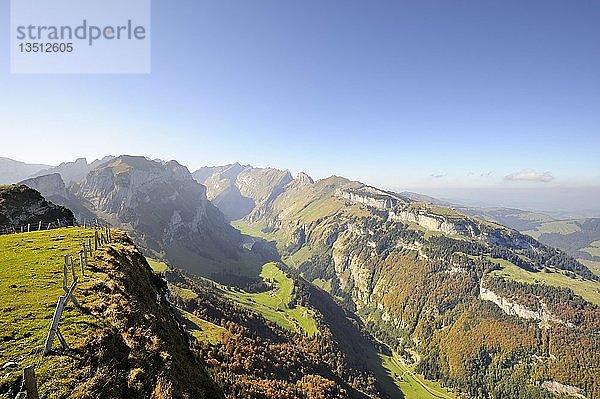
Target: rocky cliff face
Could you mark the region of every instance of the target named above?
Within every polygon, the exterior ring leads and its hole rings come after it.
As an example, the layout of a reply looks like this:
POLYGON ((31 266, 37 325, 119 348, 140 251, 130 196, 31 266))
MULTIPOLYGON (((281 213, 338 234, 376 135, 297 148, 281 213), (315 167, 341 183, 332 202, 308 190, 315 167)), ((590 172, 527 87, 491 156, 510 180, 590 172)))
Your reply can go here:
POLYGON ((20 229, 21 226, 26 226, 31 223, 33 229, 37 229, 40 221, 44 225, 51 223, 57 223, 57 219, 62 222, 67 221, 72 224, 74 218, 73 213, 68 209, 54 204, 48 201, 37 191, 23 185, 13 185, 0 187, 0 228, 4 229, 11 228, 20 229))
POLYGON ((242 236, 227 224, 221 213, 207 200, 205 187, 195 181, 187 169, 174 161, 163 163, 149 160, 143 157, 121 156, 90 172, 84 181, 73 186, 74 195, 87 204, 93 211, 113 224, 130 231, 143 248, 147 248, 165 256, 179 266, 200 274, 219 269, 220 262, 229 259, 237 259, 242 236))
POLYGON ((495 304, 508 315, 514 315, 527 320, 535 320, 540 322, 540 327, 545 328, 550 328, 551 323, 558 323, 566 326, 573 327, 573 325, 565 322, 552 314, 544 303, 540 301, 539 309, 536 310, 530 309, 525 306, 520 304, 513 300, 504 297, 485 287, 480 283, 480 298, 491 302, 495 304))
POLYGON ((20 183, 38 191, 46 198, 52 200, 52 198, 66 198, 68 195, 65 184, 59 173, 52 173, 54 174, 45 175, 28 179, 23 181, 20 183))
POLYGON ((404 197, 366 186, 355 189, 336 189, 336 195, 349 201, 361 204, 386 212, 388 219, 404 223, 413 223, 427 230, 445 234, 479 239, 488 243, 504 246, 516 249, 534 249, 540 244, 516 231, 496 224, 474 218, 450 208, 432 205, 427 203, 410 201, 404 197))
POLYGON ((202 168, 194 173, 195 178, 201 183, 206 185, 208 198, 222 211, 228 220, 237 220, 249 214, 253 209, 263 206, 283 192, 284 187, 293 180, 289 172, 270 168, 256 168, 249 166, 243 166, 237 163, 232 165, 202 168))

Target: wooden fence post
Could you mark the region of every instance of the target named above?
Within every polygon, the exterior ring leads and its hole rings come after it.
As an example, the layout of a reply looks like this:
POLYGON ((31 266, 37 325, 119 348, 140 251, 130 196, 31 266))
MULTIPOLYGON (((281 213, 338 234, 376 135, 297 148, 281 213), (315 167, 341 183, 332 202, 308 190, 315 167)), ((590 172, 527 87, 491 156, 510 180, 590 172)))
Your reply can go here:
POLYGON ((52 319, 50 328, 45 344, 44 355, 50 352, 52 348, 53 341, 58 329, 58 324, 62 310, 64 306, 64 302, 65 296, 60 296, 52 319))
POLYGON ((81 270, 82 276, 86 275, 85 274, 85 271, 84 258, 83 254, 85 250, 85 246, 83 251, 79 251, 79 259, 81 270))
MULTIPOLYGON (((65 262, 63 270, 63 289, 67 295, 69 290, 68 281, 68 270, 70 265, 72 271, 73 277, 73 283, 77 283, 77 277, 76 279, 74 268, 72 264, 72 259, 69 255, 65 255, 65 262)), ((79 307, 80 305, 74 295, 69 296, 64 304, 65 306, 70 298, 73 301, 74 305, 79 307)))
POLYGON ((37 381, 34 366, 29 366, 24 369, 23 373, 24 387, 27 393, 27 399, 39 399, 39 395, 37 385, 37 381))
POLYGON ((39 222, 38 231, 41 231, 42 227, 42 221, 39 222))
POLYGON ((98 232, 99 231, 95 230, 94 237, 94 250, 97 250, 98 248, 98 232))
POLYGON ((91 238, 88 238, 88 246, 90 254, 90 257, 93 256, 92 249, 92 242, 91 238))
POLYGON ((30 232, 30 228, 31 224, 29 223, 28 222, 27 229, 28 234, 30 232))

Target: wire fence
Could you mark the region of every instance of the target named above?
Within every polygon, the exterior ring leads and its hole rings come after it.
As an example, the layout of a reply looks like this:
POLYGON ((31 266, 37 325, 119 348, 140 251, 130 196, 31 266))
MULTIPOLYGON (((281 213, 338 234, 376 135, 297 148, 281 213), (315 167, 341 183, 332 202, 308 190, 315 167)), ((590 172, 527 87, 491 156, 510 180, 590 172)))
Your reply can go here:
MULTIPOLYGON (((71 255, 65 255, 62 267, 63 273, 63 282, 62 286, 64 294, 59 297, 50 323, 41 357, 35 365, 26 366, 23 370, 23 377, 21 387, 15 398, 20 399, 40 399, 35 369, 41 366, 48 355, 57 352, 53 347, 54 342, 57 338, 61 346, 59 351, 70 350, 69 346, 60 329, 60 322, 63 312, 70 302, 77 308, 81 308, 81 304, 74 295, 80 279, 85 278, 88 267, 88 260, 92 259, 96 251, 104 245, 112 242, 111 228, 106 224, 102 225, 98 220, 86 221, 81 224, 74 221, 70 226, 65 221, 57 220, 54 228, 77 227, 83 227, 93 229, 94 233, 88 239, 83 241, 75 259, 79 261, 78 268, 71 255)), ((6 234, 17 234, 33 231, 29 229, 19 229, 15 233, 11 232, 6 234)), ((52 229, 49 225, 45 230, 52 229)), ((45 394, 42 398, 48 397, 45 394)), ((38 227, 42 225, 38 223, 38 227)))
POLYGON ((50 221, 46 219, 33 222, 22 223, 11 225, 0 226, 0 235, 17 234, 27 233, 37 231, 50 230, 68 227, 73 227, 96 228, 96 229, 109 227, 109 224, 104 221, 96 219, 86 219, 81 222, 76 219, 67 219, 63 218, 50 221))

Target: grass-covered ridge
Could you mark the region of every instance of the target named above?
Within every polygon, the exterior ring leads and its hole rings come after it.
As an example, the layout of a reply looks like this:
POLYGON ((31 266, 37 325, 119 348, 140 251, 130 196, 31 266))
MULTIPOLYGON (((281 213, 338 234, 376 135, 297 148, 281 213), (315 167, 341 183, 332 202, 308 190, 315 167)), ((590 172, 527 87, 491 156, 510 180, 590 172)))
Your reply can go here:
MULTIPOLYGON (((70 382, 68 377, 78 373, 74 363, 66 356, 53 356, 42 358, 42 353, 51 318, 59 296, 64 294, 62 287, 62 273, 65 255, 75 255, 80 248, 80 244, 94 234, 91 230, 67 228, 62 229, 24 234, 0 236, 0 319, 0 365, 12 361, 18 363, 19 369, 12 372, 9 377, 0 381, 0 393, 4 392, 19 379, 21 368, 41 362, 37 371, 41 392, 54 387, 56 398, 68 394, 70 382)), ((96 325, 103 326, 102 320, 92 315, 81 313, 70 304, 66 309, 61 320, 60 328, 67 342, 74 348, 80 347, 96 325)), ((92 273, 86 278, 81 278, 80 289, 75 293, 78 299, 84 300, 80 294, 81 290, 89 287, 93 277, 92 273)), ((96 260, 90 259, 90 265, 94 265, 96 260)))
POLYGON ((553 268, 547 268, 539 272, 533 272, 525 270, 508 261, 501 259, 487 258, 491 261, 499 265, 500 269, 492 272, 492 275, 501 277, 502 276, 527 284, 544 285, 556 287, 561 287, 570 288, 575 293, 591 303, 600 306, 600 282, 593 281, 576 276, 566 276, 563 271, 553 268))
POLYGON ((177 324, 173 307, 165 301, 166 284, 153 272, 141 254, 126 235, 117 231, 113 232, 114 241, 95 252, 83 278, 78 268, 79 282, 75 294, 81 305, 81 309, 69 304, 61 319, 60 328, 71 350, 61 351, 42 357, 43 346, 58 296, 62 294, 62 268, 64 255, 76 255, 82 242, 94 234, 92 229, 69 228, 22 234, 0 236, 0 363, 17 362, 17 367, 6 369, 4 373, 6 377, 0 380, 0 397, 13 397, 20 384, 19 380, 23 367, 36 364, 40 394, 51 398, 132 397, 180 398, 184 396, 204 398, 222 397, 196 358, 189 349, 186 337, 177 324))

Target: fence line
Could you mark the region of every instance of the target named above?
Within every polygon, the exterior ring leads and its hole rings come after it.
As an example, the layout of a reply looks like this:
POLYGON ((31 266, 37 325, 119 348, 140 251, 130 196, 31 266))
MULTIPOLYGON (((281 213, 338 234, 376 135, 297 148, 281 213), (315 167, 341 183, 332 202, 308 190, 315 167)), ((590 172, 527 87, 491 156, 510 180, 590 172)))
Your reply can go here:
MULTIPOLYGON (((43 361, 44 357, 52 353, 53 343, 56 337, 59 341, 63 350, 70 350, 68 344, 60 330, 60 320, 65 308, 71 301, 75 307, 81 308, 81 305, 74 295, 77 286, 80 279, 76 272, 76 268, 71 255, 65 255, 63 266, 63 287, 64 295, 59 296, 44 345, 44 349, 42 354, 42 358, 37 364, 38 368, 43 361)), ((107 225, 101 227, 96 221, 89 227, 94 229, 94 249, 92 249, 92 239, 88 237, 88 240, 81 243, 81 248, 78 253, 79 264, 81 272, 81 278, 85 277, 85 271, 88 265, 88 260, 94 256, 94 251, 103 245, 108 244, 112 241, 111 228, 107 225)), ((27 366, 23 371, 23 382, 20 392, 17 394, 16 399, 39 399, 37 380, 35 373, 35 366, 27 366)), ((84 220, 84 226, 88 225, 84 220)))
POLYGON ((40 221, 32 223, 4 226, 0 226, 0 235, 14 234, 27 233, 35 231, 50 230, 68 227, 79 227, 100 229, 109 227, 109 224, 101 220, 96 219, 88 220, 86 219, 80 222, 75 219, 64 219, 58 219, 47 223, 44 221, 40 221))

